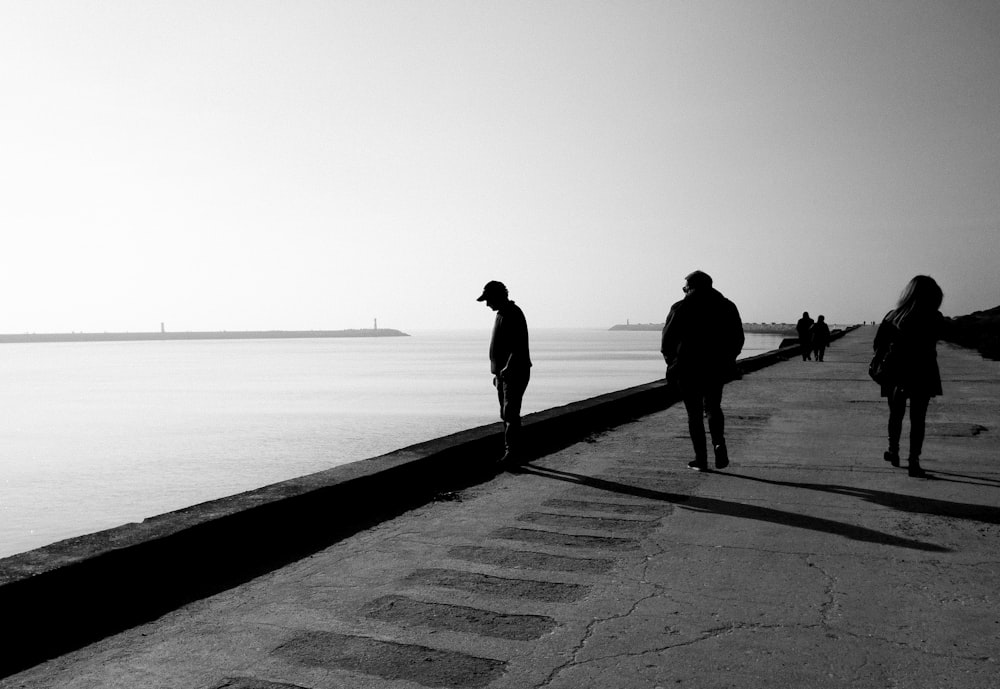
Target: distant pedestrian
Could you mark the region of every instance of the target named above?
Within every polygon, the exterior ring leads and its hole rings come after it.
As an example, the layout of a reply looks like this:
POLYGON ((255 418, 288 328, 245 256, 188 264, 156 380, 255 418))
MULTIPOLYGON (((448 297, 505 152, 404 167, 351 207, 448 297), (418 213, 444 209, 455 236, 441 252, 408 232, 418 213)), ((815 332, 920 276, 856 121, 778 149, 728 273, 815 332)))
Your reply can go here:
POLYGON ((810 331, 814 323, 808 312, 803 312, 803 316, 797 321, 796 330, 798 335, 799 343, 801 347, 803 361, 810 360, 811 344, 810 335, 810 331))
POLYGON ((810 331, 810 344, 817 362, 824 362, 825 350, 828 345, 830 336, 830 330, 828 325, 825 321, 824 315, 819 315, 816 322, 812 327, 810 331))
POLYGON ((904 290, 895 309, 886 314, 878 328, 874 343, 875 352, 889 352, 889 366, 892 371, 888 381, 881 383, 881 396, 887 397, 889 408, 888 435, 888 448, 883 457, 894 466, 900 466, 900 440, 908 399, 910 406, 910 427, 908 469, 909 476, 922 478, 927 476, 919 464, 925 432, 925 421, 930 398, 942 394, 941 379, 936 357, 936 343, 946 323, 939 310, 944 292, 930 276, 918 275, 911 280, 904 290))
POLYGON ((496 312, 489 353, 493 383, 497 390, 501 418, 504 423, 504 435, 505 453, 499 461, 500 466, 513 466, 523 461, 520 433, 522 400, 529 381, 531 365, 527 323, 522 310, 509 298, 506 286, 499 281, 490 281, 485 285, 482 293, 477 300, 485 302, 487 306, 496 312))
POLYGON ((707 448, 703 416, 707 416, 714 452, 716 468, 723 469, 730 463, 724 433, 725 418, 721 408, 723 385, 733 376, 735 361, 745 343, 742 322, 737 307, 714 288, 712 278, 702 271, 695 271, 686 277, 684 288, 685 297, 671 306, 662 333, 661 352, 667 364, 667 380, 679 385, 687 413, 689 433, 694 447, 695 459, 687 464, 691 469, 707 471, 707 448))

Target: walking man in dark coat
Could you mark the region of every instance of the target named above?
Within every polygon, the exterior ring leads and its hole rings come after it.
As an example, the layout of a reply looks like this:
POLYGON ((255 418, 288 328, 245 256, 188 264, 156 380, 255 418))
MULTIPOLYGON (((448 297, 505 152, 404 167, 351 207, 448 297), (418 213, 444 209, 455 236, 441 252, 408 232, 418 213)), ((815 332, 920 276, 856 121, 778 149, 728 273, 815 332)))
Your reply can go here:
POLYGON ((723 469, 730 463, 724 435, 724 417, 721 407, 723 385, 733 376, 735 361, 745 343, 742 322, 737 307, 714 288, 712 278, 702 271, 696 271, 687 276, 684 288, 685 297, 671 307, 663 329, 661 351, 667 364, 667 381, 679 385, 687 413, 689 432, 694 447, 695 459, 687 464, 690 468, 701 471, 708 470, 706 439, 703 417, 707 415, 709 430, 713 444, 716 468, 723 469))
POLYGON ((802 357, 803 361, 810 360, 812 348, 811 345, 811 332, 814 322, 807 312, 803 312, 803 316, 797 321, 796 328, 801 348, 802 357))
POLYGON ((523 311, 508 296, 508 290, 502 282, 491 281, 486 284, 478 301, 484 301, 496 314, 489 352, 491 371, 494 375, 493 382, 497 390, 501 418, 504 423, 505 454, 500 460, 501 466, 512 466, 522 462, 520 440, 522 399, 528 384, 532 365, 529 352, 528 329, 523 311))

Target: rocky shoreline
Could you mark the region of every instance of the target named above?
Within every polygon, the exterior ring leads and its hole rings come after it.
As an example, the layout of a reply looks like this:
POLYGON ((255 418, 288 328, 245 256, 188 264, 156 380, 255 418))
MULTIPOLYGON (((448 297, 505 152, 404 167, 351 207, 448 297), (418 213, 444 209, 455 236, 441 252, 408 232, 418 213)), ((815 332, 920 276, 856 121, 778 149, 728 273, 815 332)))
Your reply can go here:
POLYGON ((947 331, 943 339, 967 348, 978 350, 983 357, 994 360, 1000 360, 1000 305, 991 309, 956 317, 951 319, 951 326, 947 331))

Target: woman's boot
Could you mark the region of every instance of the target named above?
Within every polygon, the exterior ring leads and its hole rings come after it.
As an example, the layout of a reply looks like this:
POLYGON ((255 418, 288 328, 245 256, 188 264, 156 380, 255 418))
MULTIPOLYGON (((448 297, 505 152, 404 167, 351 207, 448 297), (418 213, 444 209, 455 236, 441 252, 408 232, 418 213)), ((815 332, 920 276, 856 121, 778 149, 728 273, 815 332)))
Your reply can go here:
POLYGON ((919 457, 914 456, 909 458, 908 463, 908 474, 910 477, 923 478, 927 478, 928 476, 926 472, 920 467, 919 461, 919 457))

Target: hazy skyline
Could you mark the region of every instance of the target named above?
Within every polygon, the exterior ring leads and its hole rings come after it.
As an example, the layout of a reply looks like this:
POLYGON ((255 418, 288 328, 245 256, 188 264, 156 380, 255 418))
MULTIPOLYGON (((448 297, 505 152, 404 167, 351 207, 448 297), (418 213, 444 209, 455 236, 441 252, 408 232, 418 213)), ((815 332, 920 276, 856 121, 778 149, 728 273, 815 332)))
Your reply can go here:
POLYGON ((532 327, 609 327, 616 323, 662 321, 688 271, 705 269, 748 321, 792 322, 805 310, 838 324, 880 318, 913 274, 930 273, 944 289, 946 316, 1000 305, 1000 2, 945 2, 457 2, 35 1, 0 0, 0 191, 2 332, 134 331, 173 330, 331 329, 379 326, 402 329, 489 328, 493 314, 475 300, 486 280, 504 280, 532 327))

